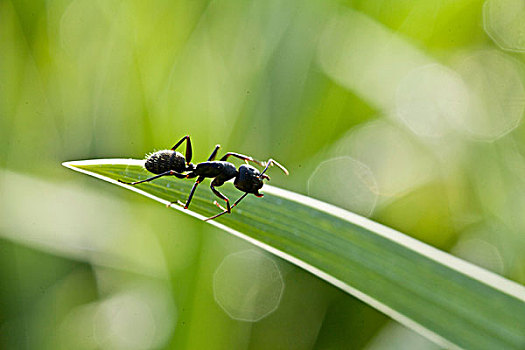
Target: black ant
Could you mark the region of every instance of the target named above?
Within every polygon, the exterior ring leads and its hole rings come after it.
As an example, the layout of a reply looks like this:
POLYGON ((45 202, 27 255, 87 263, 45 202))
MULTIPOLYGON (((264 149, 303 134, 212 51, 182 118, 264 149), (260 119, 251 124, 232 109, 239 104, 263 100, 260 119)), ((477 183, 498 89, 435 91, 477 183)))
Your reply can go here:
POLYGON ((248 194, 253 194, 258 197, 264 197, 259 191, 263 186, 263 179, 271 180, 265 173, 270 166, 276 165, 288 176, 288 170, 271 158, 266 162, 260 162, 248 156, 232 152, 227 153, 218 161, 214 161, 221 145, 216 145, 207 161, 195 165, 191 163, 192 155, 191 141, 189 136, 185 136, 169 150, 163 150, 152 153, 147 158, 144 165, 145 169, 157 175, 144 180, 130 183, 119 180, 117 181, 130 185, 135 185, 146 182, 165 176, 174 176, 181 179, 197 177, 185 204, 179 201, 170 203, 169 205, 176 203, 187 209, 189 206, 197 186, 206 178, 213 178, 210 187, 214 194, 226 202, 226 208, 222 207, 217 201, 213 203, 223 210, 218 214, 208 218, 204 221, 212 220, 226 213, 231 213, 231 209, 238 205, 248 194), (229 199, 215 188, 234 178, 234 186, 245 193, 231 205, 229 199), (236 169, 235 164, 225 161, 231 156, 241 159, 247 162, 236 169), (185 156, 175 150, 186 140, 185 156), (262 172, 247 163, 252 162, 265 167, 262 172))

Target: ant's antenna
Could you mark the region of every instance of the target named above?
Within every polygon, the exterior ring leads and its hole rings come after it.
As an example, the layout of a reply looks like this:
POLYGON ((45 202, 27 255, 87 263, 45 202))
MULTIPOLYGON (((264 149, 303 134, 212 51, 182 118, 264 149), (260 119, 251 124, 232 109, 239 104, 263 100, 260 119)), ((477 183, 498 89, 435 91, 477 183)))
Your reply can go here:
POLYGON ((269 159, 267 162, 263 162, 263 166, 265 166, 265 169, 261 172, 261 176, 262 175, 266 172, 269 167, 275 165, 281 169, 286 175, 289 175, 289 173, 287 169, 279 163, 273 159, 269 159))

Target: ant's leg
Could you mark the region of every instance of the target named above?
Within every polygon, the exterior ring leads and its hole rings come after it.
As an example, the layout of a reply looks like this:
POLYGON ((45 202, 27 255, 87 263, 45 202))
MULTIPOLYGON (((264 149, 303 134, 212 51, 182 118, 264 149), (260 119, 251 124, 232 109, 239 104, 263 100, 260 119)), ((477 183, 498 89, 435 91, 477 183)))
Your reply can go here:
MULTIPOLYGON (((185 204, 184 205, 184 209, 186 209, 188 208, 193 196, 197 186, 206 178, 202 176, 199 176, 194 184, 192 188, 189 196, 185 204)), ((177 203, 182 204, 182 203, 178 201, 177 203)))
POLYGON ((186 178, 186 175, 178 173, 174 171, 170 170, 160 174, 141 181, 133 182, 125 182, 119 179, 118 182, 130 185, 136 185, 141 183, 148 182, 161 177, 166 176, 175 176, 178 178, 183 179, 181 178, 186 178))
POLYGON ((204 219, 204 221, 209 221, 221 216, 229 212, 225 210, 211 217, 204 219))
POLYGON ((252 158, 252 157, 237 153, 231 152, 229 152, 223 156, 220 160, 222 161, 226 161, 228 157, 232 156, 243 160, 246 162, 248 162, 250 161, 262 166, 264 166, 263 162, 261 162, 252 158))
POLYGON ((238 206, 236 205, 250 193, 247 192, 243 194, 232 206, 232 208, 236 206, 238 206))
POLYGON ((186 135, 171 148, 171 150, 175 151, 182 143, 182 142, 186 141, 186 150, 185 154, 186 164, 187 165, 191 162, 192 156, 192 147, 190 137, 189 135, 186 135))
POLYGON ((220 149, 221 146, 220 145, 216 145, 214 150, 208 159, 208 161, 213 161, 215 159, 219 149, 220 149))
MULTIPOLYGON (((231 210, 243 199, 250 193, 246 192, 232 205, 231 206, 231 210)), ((225 211, 227 211, 226 209, 222 207, 219 203, 215 201, 214 204, 218 206, 221 209, 225 211)))
POLYGON ((270 165, 271 166, 275 165, 277 166, 287 175, 289 175, 289 173, 287 169, 283 166, 273 159, 270 159, 266 162, 264 162, 263 166, 265 166, 265 169, 261 172, 261 176, 262 175, 266 172, 270 165))
MULTIPOLYGON (((229 211, 221 206, 216 202, 215 203, 216 205, 224 211, 204 220, 205 221, 213 220, 214 219, 227 213, 229 213, 229 211)), ((240 201, 246 197, 249 193, 246 192, 231 206, 230 213, 232 208, 233 209, 240 201)))
POLYGON ((212 183, 210 187, 214 194, 225 201, 226 201, 226 210, 229 214, 231 211, 231 209, 229 199, 217 190, 215 188, 213 182, 212 183))

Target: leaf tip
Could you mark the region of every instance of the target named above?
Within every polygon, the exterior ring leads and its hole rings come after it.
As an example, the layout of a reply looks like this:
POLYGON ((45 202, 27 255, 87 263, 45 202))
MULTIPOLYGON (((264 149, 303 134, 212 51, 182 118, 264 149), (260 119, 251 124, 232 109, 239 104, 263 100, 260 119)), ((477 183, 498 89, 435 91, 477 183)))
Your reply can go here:
POLYGON ((73 169, 78 167, 78 161, 66 161, 61 163, 62 165, 63 166, 67 168, 73 169))

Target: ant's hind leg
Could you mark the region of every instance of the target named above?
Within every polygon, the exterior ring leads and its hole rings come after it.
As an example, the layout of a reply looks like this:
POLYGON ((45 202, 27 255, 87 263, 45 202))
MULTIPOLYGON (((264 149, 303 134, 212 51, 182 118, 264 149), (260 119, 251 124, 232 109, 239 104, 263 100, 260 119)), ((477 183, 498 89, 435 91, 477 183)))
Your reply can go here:
POLYGON ((185 156, 186 164, 187 165, 191 162, 192 158, 192 147, 190 137, 189 135, 186 135, 174 145, 174 146, 170 149, 174 151, 185 141, 187 141, 186 146, 185 156))
POLYGON ((181 179, 187 177, 184 175, 171 170, 170 170, 168 171, 167 171, 158 175, 154 176, 144 180, 133 182, 126 182, 119 179, 118 178, 118 182, 130 185, 136 185, 141 183, 148 182, 161 177, 166 176, 176 176, 176 177, 181 179))

